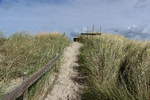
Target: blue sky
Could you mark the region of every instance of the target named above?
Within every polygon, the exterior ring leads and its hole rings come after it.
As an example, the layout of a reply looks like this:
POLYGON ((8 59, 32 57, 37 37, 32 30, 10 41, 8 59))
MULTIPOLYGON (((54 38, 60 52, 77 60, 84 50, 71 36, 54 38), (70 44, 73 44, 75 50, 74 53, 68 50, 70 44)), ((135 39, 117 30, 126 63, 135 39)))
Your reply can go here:
POLYGON ((66 32, 78 32, 82 30, 83 31, 88 30, 85 28, 92 26, 93 23, 97 29, 100 25, 102 26, 102 30, 106 32, 115 32, 123 34, 126 36, 131 36, 136 38, 140 38, 146 35, 146 39, 149 39, 150 31, 150 15, 149 11, 150 7, 150 1, 148 0, 0 0, 0 31, 3 31, 8 34, 11 34, 18 31, 28 31, 34 33, 51 31, 66 32))

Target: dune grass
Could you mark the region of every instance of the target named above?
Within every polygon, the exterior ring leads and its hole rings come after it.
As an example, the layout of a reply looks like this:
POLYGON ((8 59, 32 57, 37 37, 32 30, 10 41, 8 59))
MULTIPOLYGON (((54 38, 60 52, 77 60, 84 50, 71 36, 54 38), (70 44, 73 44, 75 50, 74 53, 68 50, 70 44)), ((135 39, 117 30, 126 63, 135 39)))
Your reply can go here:
POLYGON ((11 83, 11 81, 19 78, 23 78, 25 76, 27 77, 31 75, 42 67, 46 64, 55 56, 63 52, 64 48, 69 45, 69 41, 70 42, 68 38, 62 34, 42 34, 33 36, 28 34, 18 33, 6 38, 4 38, 0 39, 0 93, 2 94, 6 88, 3 87, 7 87, 7 83, 11 83))
POLYGON ((85 83, 86 87, 84 92, 82 95, 82 100, 150 100, 150 42, 143 42, 131 40, 129 40, 121 36, 117 35, 110 35, 102 34, 101 36, 91 37, 83 37, 85 36, 80 37, 80 41, 85 45, 81 48, 80 63, 80 70, 83 75, 85 78, 85 83))

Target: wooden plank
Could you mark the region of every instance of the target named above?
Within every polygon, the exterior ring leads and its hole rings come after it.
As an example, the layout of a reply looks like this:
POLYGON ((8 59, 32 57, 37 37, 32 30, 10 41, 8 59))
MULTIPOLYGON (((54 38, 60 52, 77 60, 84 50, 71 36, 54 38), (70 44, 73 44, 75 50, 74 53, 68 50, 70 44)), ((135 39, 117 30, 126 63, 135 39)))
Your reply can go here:
POLYGON ((53 66, 60 57, 62 55, 57 55, 57 56, 52 59, 52 60, 47 63, 49 64, 47 64, 43 67, 41 67, 43 68, 33 74, 30 78, 26 79, 22 84, 10 92, 4 95, 1 100, 16 100, 18 97, 18 100, 22 100, 20 99, 24 97, 22 97, 25 92, 27 91, 30 86, 31 86, 38 80, 47 72, 52 69, 53 66))
POLYGON ((81 35, 101 35, 101 33, 99 32, 95 32, 91 33, 81 33, 81 35))

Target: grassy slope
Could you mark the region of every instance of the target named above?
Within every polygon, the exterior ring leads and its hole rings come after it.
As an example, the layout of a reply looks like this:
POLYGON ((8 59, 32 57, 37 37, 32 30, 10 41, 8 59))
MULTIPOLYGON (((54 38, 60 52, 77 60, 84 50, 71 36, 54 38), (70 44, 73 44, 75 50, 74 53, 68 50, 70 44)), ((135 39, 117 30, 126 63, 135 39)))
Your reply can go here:
MULTIPOLYGON (((65 47, 69 44, 69 40, 64 35, 58 34, 49 34, 33 36, 26 34, 14 34, 14 35, 8 38, 9 39, 4 39, 1 41, 0 46, 0 88, 4 88, 3 87, 12 80, 15 79, 20 78, 25 75, 24 74, 28 76, 31 75, 39 69, 44 65, 47 64, 50 59, 56 55, 62 52, 65 47)), ((1 89, 0 91, 1 92, 5 92, 1 89)), ((46 76, 45 77, 46 79, 46 76)))
POLYGON ((88 38, 86 37, 82 37, 81 41, 84 45, 82 49, 81 48, 80 62, 81 66, 80 69, 83 74, 86 78, 85 80, 86 82, 87 87, 84 92, 82 98, 84 100, 149 100, 150 98, 150 43, 146 42, 142 42, 129 40, 121 36, 113 35, 103 35, 99 37, 93 37, 88 38))

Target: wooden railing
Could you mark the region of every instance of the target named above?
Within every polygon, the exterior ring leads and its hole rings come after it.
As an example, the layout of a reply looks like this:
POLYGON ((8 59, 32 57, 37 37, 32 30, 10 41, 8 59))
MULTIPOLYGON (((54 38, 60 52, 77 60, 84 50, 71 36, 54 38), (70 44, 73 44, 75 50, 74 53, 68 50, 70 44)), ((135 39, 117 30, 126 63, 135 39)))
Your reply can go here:
POLYGON ((0 100, 27 100, 26 95, 29 87, 30 87, 41 78, 44 74, 52 69, 58 59, 60 58, 61 54, 56 56, 52 59, 52 60, 47 63, 49 64, 47 64, 43 67, 39 71, 34 73, 31 77, 24 80, 21 85, 20 85, 13 90, 3 96, 0 100))

